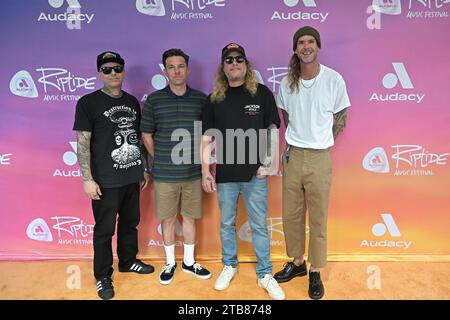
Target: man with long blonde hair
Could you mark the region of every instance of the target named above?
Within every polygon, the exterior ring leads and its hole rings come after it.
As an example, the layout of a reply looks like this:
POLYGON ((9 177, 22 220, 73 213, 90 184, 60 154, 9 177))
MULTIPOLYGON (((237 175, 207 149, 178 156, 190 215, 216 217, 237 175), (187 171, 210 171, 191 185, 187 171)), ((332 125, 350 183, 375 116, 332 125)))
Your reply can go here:
POLYGON ((222 49, 221 64, 217 72, 215 84, 202 115, 203 126, 202 149, 202 187, 207 192, 213 192, 217 190, 219 204, 221 212, 221 237, 223 270, 215 282, 215 289, 221 291, 226 289, 236 274, 238 264, 237 251, 236 227, 235 223, 239 193, 243 196, 247 211, 252 234, 253 244, 257 259, 256 271, 259 286, 265 289, 272 299, 281 300, 285 298, 284 292, 272 276, 272 266, 270 262, 270 241, 266 223, 267 215, 267 182, 262 170, 263 161, 257 159, 258 150, 261 140, 257 133, 270 128, 279 128, 280 122, 274 97, 271 91, 263 85, 258 83, 250 63, 247 58, 243 47, 235 43, 230 43, 222 49), (216 154, 217 164, 215 178, 210 171, 210 150, 212 139, 211 131, 215 131, 221 137, 226 136, 226 142, 222 147, 216 142, 216 154), (241 140, 240 144, 235 142, 241 140))
POLYGON ((285 264, 284 269, 275 274, 275 279, 279 282, 287 282, 296 277, 305 276, 308 272, 303 256, 305 252, 305 219, 307 208, 309 212, 309 250, 308 259, 311 264, 309 275, 309 296, 313 299, 320 299, 324 294, 324 287, 320 277, 320 269, 325 267, 327 260, 327 220, 328 200, 331 183, 332 164, 330 150, 336 138, 346 126, 346 108, 350 106, 345 83, 341 75, 334 70, 319 63, 317 56, 321 47, 320 33, 315 29, 308 26, 299 29, 293 36, 293 55, 290 62, 288 76, 282 80, 277 101, 279 107, 283 112, 283 117, 287 128, 285 135, 287 147, 283 157, 283 227, 285 235, 287 255, 294 260, 285 264))

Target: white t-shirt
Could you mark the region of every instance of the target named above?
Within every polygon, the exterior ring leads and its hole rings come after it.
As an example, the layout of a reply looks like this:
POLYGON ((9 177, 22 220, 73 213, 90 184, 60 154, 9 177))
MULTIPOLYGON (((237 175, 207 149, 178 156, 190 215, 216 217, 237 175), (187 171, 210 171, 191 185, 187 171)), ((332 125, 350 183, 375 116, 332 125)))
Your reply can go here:
POLYGON ((321 149, 325 149, 334 145, 334 141, 332 129, 334 119, 333 115, 338 112, 350 106, 350 101, 347 92, 345 82, 340 74, 331 68, 321 65, 320 73, 315 78, 308 80, 300 80, 304 83, 299 83, 299 91, 292 93, 289 87, 288 76, 284 77, 281 83, 277 100, 278 107, 286 111, 289 115, 289 123, 285 135, 286 142, 291 145, 304 148, 321 149))

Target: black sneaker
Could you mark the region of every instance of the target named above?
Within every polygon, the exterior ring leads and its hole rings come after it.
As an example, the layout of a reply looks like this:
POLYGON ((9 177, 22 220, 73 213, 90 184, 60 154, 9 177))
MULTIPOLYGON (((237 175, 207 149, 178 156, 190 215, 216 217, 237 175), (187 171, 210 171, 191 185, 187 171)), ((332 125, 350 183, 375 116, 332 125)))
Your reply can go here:
POLYGON ((136 259, 132 264, 127 267, 120 267, 119 265, 119 271, 122 272, 134 272, 140 274, 149 274, 154 272, 154 267, 151 265, 143 263, 141 260, 136 259))
POLYGON ((97 282, 97 292, 99 297, 106 300, 114 297, 114 290, 111 277, 103 277, 105 278, 98 279, 97 282))
POLYGON ((174 264, 167 264, 163 267, 161 272, 160 275, 160 283, 164 285, 167 285, 171 283, 172 282, 175 270, 176 270, 177 265, 176 263, 174 264))
POLYGON ((310 298, 316 300, 320 299, 323 297, 324 293, 324 287, 320 277, 320 272, 309 272, 309 288, 308 293, 310 298))
POLYGON ((291 280, 295 277, 301 277, 306 275, 307 273, 307 268, 306 263, 304 260, 303 262, 300 266, 296 266, 293 262, 289 262, 284 264, 284 269, 278 272, 274 275, 275 280, 279 283, 287 282, 291 280))
POLYGON ((212 275, 211 272, 204 268, 199 264, 195 262, 194 263, 192 266, 187 266, 183 260, 182 267, 183 272, 189 273, 194 275, 199 278, 205 280, 211 278, 212 275))

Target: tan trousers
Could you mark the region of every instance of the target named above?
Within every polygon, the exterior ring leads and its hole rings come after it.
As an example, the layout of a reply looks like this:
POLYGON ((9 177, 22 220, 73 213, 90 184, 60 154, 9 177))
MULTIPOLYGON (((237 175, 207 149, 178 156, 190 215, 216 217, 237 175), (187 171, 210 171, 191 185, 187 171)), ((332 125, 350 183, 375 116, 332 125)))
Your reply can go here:
POLYGON ((287 255, 290 257, 299 257, 305 254, 305 220, 307 208, 309 213, 309 249, 308 259, 312 266, 316 268, 324 268, 327 262, 327 216, 329 195, 331 182, 332 170, 331 154, 329 149, 319 150, 291 147, 288 162, 284 157, 283 162, 284 169, 283 172, 283 225, 285 236, 287 255))

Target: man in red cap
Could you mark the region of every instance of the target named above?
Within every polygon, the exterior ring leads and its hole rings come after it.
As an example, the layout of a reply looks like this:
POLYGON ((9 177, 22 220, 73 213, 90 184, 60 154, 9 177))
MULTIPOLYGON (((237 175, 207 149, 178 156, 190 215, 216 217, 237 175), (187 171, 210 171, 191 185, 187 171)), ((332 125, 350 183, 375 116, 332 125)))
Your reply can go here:
POLYGON ((254 133, 255 138, 263 130, 279 127, 280 122, 275 100, 271 91, 263 85, 258 83, 251 65, 242 46, 235 43, 230 43, 222 49, 221 65, 216 75, 216 82, 202 115, 203 125, 202 150, 202 186, 206 192, 215 192, 217 187, 218 200, 221 212, 221 226, 222 260, 224 267, 215 284, 215 289, 221 291, 226 289, 236 274, 238 265, 236 230, 236 219, 238 199, 241 193, 245 203, 251 229, 254 249, 257 257, 256 272, 259 286, 265 289, 272 299, 281 300, 285 299, 285 294, 272 275, 272 266, 270 260, 270 240, 267 228, 267 178, 262 172, 262 162, 257 160, 259 142, 255 141, 250 144, 250 139, 243 139, 243 144, 235 144, 235 140, 240 140, 234 134, 230 138, 229 132, 241 132, 254 133), (222 137, 226 137, 225 145, 216 144, 217 165, 215 178, 209 170, 210 156, 209 146, 212 141, 211 131, 215 131, 222 137))

